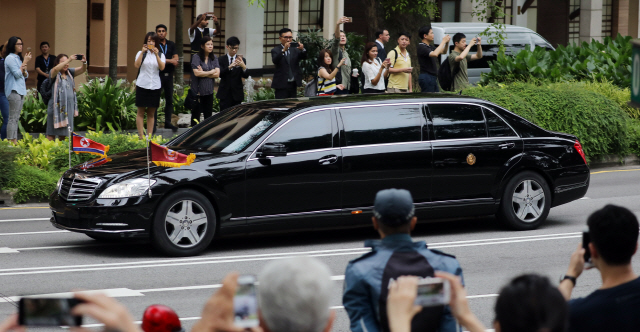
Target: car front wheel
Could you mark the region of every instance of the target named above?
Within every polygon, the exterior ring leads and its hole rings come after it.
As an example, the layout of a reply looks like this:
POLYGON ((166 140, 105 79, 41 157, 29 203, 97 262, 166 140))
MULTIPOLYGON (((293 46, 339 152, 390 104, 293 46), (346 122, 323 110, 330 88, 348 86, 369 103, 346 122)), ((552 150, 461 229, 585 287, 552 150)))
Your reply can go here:
POLYGON ((193 190, 179 190, 167 196, 159 205, 155 215, 152 234, 152 240, 155 247, 164 253, 171 256, 188 256, 197 254, 206 249, 213 239, 216 227, 216 217, 215 212, 211 204, 205 196, 193 190))
POLYGON ((509 227, 516 230, 530 230, 535 229, 546 220, 551 206, 551 195, 549 187, 545 179, 537 173, 529 171, 525 171, 511 178, 505 187, 502 194, 501 205, 497 217, 509 227))

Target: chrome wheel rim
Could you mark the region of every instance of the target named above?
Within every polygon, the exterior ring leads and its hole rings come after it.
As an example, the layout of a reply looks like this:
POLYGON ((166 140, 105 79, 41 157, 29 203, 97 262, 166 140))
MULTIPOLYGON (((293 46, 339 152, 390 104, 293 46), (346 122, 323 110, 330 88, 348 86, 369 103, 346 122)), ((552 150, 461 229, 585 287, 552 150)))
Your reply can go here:
POLYGON ((197 245, 203 238, 207 230, 207 216, 205 210, 197 202, 190 200, 182 200, 173 205, 169 210, 165 219, 165 231, 168 238, 174 245, 183 248, 188 248, 197 245))
POLYGON ((536 221, 543 214, 545 206, 546 199, 543 188, 535 180, 524 180, 515 187, 512 198, 513 211, 517 217, 519 219, 524 222, 529 223, 536 221))

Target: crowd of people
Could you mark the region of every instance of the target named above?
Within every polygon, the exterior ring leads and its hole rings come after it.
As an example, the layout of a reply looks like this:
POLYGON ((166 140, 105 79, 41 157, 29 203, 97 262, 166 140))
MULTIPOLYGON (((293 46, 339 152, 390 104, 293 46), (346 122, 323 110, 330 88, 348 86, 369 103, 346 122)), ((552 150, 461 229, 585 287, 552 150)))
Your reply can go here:
MULTIPOLYGON (((388 29, 377 30, 375 41, 366 43, 361 59, 351 59, 346 49, 347 38, 341 26, 352 21, 347 17, 341 17, 336 24, 334 38, 330 48, 321 50, 317 56, 317 78, 315 96, 323 96, 356 93, 400 93, 413 92, 412 79, 413 66, 407 49, 412 37, 407 31, 397 35, 397 47, 387 52, 384 45, 391 39, 388 29), (363 72, 359 74, 354 61, 359 61, 363 72)), ((219 35, 220 26, 217 18, 211 11, 199 15, 188 31, 191 48, 191 84, 190 89, 191 127, 213 114, 215 79, 221 79, 216 94, 221 110, 240 104, 244 98, 242 78, 248 78, 246 57, 238 53, 240 40, 233 36, 226 40, 227 54, 217 58, 213 52, 213 38, 219 35), (216 28, 208 27, 211 20, 216 28)), ((167 40, 167 26, 159 23, 154 31, 146 34, 141 49, 135 56, 136 78, 136 126, 140 139, 156 131, 157 112, 162 91, 167 96, 173 95, 174 72, 179 60, 174 41, 167 40), (147 128, 143 127, 146 113, 147 128)), ((66 137, 73 128, 74 117, 78 115, 77 101, 74 78, 88 70, 85 55, 49 54, 51 47, 45 40, 40 45, 41 55, 36 57, 37 87, 47 105, 47 136, 50 140, 66 137), (72 61, 82 61, 81 66, 69 68, 72 61)), ((16 142, 20 115, 26 92, 27 66, 32 58, 30 51, 23 55, 23 40, 14 35, 0 49, 0 108, 3 119, 0 138, 16 142)), ((293 30, 285 27, 279 31, 280 44, 271 49, 271 59, 275 69, 271 86, 277 99, 294 98, 304 79, 299 62, 308 57, 304 44, 293 40, 293 30)), ((447 34, 435 48, 433 30, 428 25, 417 30, 422 42, 418 45, 419 85, 422 92, 439 92, 437 58, 446 52, 450 38, 447 34)), ((471 47, 481 43, 481 38, 474 38, 467 44, 465 35, 458 33, 453 36, 454 49, 448 57, 453 79, 452 90, 460 90, 468 85, 467 62, 482 58, 481 46, 475 54, 469 54, 471 47)), ((171 123, 173 111, 173 98, 166 98, 164 127, 177 132, 177 127, 171 123)))
MULTIPOLYGON (((365 246, 371 247, 371 252, 351 261, 346 268, 342 301, 350 320, 350 331, 384 331, 395 332, 460 331, 461 326, 471 332, 485 331, 485 327, 470 309, 463 280, 462 268, 455 257, 437 250, 429 249, 425 242, 414 242, 410 235, 417 221, 411 194, 406 190, 389 189, 378 192, 375 198, 372 224, 381 239, 365 241, 365 246), (439 277, 450 284, 450 298, 447 303, 434 306, 416 306, 420 278, 439 277)), ((571 256, 567 273, 561 278, 559 286, 554 286, 547 277, 535 274, 518 275, 503 287, 495 303, 493 325, 496 332, 640 331, 640 279, 633 271, 631 260, 637 250, 639 225, 636 216, 624 207, 608 205, 593 213, 587 220, 588 232, 591 240, 587 248, 591 256, 590 264, 599 271, 603 284, 586 297, 570 299, 572 291, 585 268, 585 250, 582 242, 571 256)), ((256 332, 330 332, 336 315, 330 307, 331 290, 334 286, 329 268, 316 258, 302 256, 270 261, 258 275, 257 298, 259 325, 249 330, 256 332)), ((238 287, 238 273, 232 272, 225 277, 221 287, 205 304, 200 318, 192 327, 193 332, 227 332, 248 330, 234 324, 234 296, 238 287)), ((115 300, 106 296, 76 293, 75 297, 85 301, 73 309, 73 314, 89 316, 106 325, 106 330, 139 332, 140 328, 126 308, 115 300)), ((146 332, 176 332, 181 330, 177 315, 167 307, 154 305, 145 311, 141 327, 146 332), (158 315, 166 315, 160 324, 153 321, 158 315)), ((22 329, 15 314, 0 324, 0 332, 22 329)))

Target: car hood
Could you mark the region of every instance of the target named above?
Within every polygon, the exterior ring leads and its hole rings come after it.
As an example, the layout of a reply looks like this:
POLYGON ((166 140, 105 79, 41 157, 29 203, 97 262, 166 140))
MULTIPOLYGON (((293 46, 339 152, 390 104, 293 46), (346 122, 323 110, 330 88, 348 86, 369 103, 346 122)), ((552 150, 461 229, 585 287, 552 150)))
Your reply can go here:
MULTIPOLYGON (((124 175, 147 174, 147 154, 145 149, 137 149, 106 156, 108 158, 96 158, 73 167, 73 171, 87 175, 101 178, 110 179, 124 175)), ((195 166, 199 163, 215 159, 233 156, 228 154, 215 154, 192 149, 177 149, 174 151, 188 155, 192 153, 196 155, 195 161, 189 166, 182 166, 182 168, 190 168, 195 166)), ((150 171, 152 175, 160 173, 171 168, 155 166, 155 164, 151 164, 150 171)), ((238 158, 236 155, 234 159, 238 158)))

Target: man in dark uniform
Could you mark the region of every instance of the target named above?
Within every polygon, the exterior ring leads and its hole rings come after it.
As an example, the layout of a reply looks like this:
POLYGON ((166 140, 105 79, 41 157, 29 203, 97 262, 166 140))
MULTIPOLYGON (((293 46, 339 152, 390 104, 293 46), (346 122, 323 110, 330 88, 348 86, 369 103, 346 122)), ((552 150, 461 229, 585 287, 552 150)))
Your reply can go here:
MULTIPOLYGON (((160 43, 157 46, 165 56, 166 61, 164 70, 159 72, 162 88, 164 91, 166 104, 164 109, 165 115, 165 128, 171 129, 174 133, 179 129, 171 124, 171 119, 173 112, 173 81, 174 83, 173 75, 175 67, 178 63, 179 59, 175 49, 175 43, 166 39, 167 33, 167 27, 163 24, 159 24, 156 28, 156 33, 160 39, 160 43)), ((157 120, 154 124, 154 132, 155 134, 157 120)), ((156 110, 155 119, 157 119, 157 108, 156 110)))
MULTIPOLYGON (((371 247, 372 251, 350 262, 346 269, 343 299, 343 305, 350 318, 350 327, 352 332, 368 332, 389 331, 386 306, 389 281, 402 276, 433 277, 435 271, 443 271, 462 277, 462 270, 456 258, 436 250, 429 250, 425 242, 413 242, 410 235, 418 219, 414 216, 413 196, 405 189, 387 189, 377 193, 374 204, 373 228, 381 235, 381 240, 369 240, 365 242, 365 247, 371 247)), ((455 332, 459 327, 448 306, 424 307, 415 317, 412 322, 412 331, 428 332, 426 331, 455 332)))
POLYGON ((196 54, 200 51, 201 39, 206 36, 212 37, 212 38, 220 32, 220 25, 216 16, 211 12, 207 12, 197 16, 196 20, 192 26, 188 30, 188 34, 190 39, 191 51, 191 55, 196 54), (208 24, 208 20, 213 19, 215 27, 215 29, 207 28, 208 24))
POLYGON ((226 46, 228 53, 219 58, 220 72, 220 82, 216 97, 220 100, 220 111, 241 103, 244 98, 244 94, 242 78, 248 78, 246 63, 246 59, 241 56, 238 52, 240 41, 237 37, 233 36, 226 40, 226 46))
POLYGON ((40 49, 42 54, 36 57, 35 63, 35 67, 37 74, 37 87, 38 93, 44 80, 49 77, 49 71, 53 68, 56 57, 49 54, 50 50, 50 46, 47 41, 43 41, 40 45, 40 49))
POLYGON ((302 78, 299 61, 307 58, 307 53, 302 43, 298 43, 297 47, 290 47, 293 40, 292 29, 284 28, 279 31, 279 37, 281 44, 275 47, 271 50, 272 61, 275 66, 275 71, 271 86, 275 91, 275 99, 296 98, 296 89, 301 86, 302 78))

